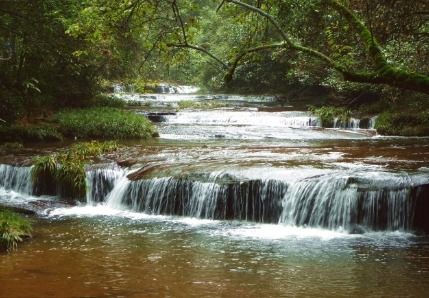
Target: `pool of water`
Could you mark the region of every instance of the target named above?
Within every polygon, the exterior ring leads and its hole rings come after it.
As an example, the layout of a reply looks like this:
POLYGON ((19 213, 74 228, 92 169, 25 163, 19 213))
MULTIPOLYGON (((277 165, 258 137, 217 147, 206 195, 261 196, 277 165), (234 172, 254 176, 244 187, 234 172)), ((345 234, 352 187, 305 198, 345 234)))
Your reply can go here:
POLYGON ((75 207, 74 210, 58 210, 48 217, 37 221, 33 240, 21 246, 16 253, 0 256, 0 297, 7 297, 198 297, 233 297, 346 296, 350 297, 383 296, 412 296, 423 297, 429 292, 429 239, 402 232, 380 233, 370 233, 363 235, 350 235, 341 231, 331 231, 309 228, 154 216, 111 210, 95 210, 88 207, 75 207))

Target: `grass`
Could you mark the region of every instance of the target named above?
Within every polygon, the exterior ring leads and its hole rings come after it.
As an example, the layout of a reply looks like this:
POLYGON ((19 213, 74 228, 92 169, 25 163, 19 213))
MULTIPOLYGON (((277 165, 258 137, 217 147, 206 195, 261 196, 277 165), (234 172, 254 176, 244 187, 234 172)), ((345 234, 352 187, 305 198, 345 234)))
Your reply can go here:
POLYGON ((5 209, 0 209, 0 250, 15 250, 19 242, 22 242, 24 238, 31 236, 31 227, 30 223, 19 215, 15 213, 5 209))
POLYGON ((32 169, 32 176, 37 195, 46 194, 56 194, 58 188, 63 197, 77 198, 79 199, 85 197, 86 187, 85 164, 99 157, 103 154, 117 150, 118 146, 115 142, 101 142, 93 141, 76 144, 70 148, 56 154, 46 156, 36 157, 34 161, 34 165, 32 169))
POLYGON ((62 111, 55 116, 55 120, 59 125, 59 129, 66 137, 88 139, 92 138, 99 139, 118 139, 141 138, 148 138, 155 134, 156 130, 153 124, 146 118, 134 113, 114 108, 91 108, 87 109, 62 111))

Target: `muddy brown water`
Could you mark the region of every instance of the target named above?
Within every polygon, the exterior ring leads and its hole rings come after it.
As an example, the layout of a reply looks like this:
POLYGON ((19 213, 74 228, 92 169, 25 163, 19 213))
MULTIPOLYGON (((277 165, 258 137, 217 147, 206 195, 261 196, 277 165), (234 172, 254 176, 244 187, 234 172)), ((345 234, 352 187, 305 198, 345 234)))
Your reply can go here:
POLYGON ((0 297, 7 297, 287 297, 292 296, 335 297, 359 297, 374 296, 393 297, 402 296, 425 297, 429 290, 429 239, 400 233, 377 233, 360 236, 352 236, 340 233, 316 230, 308 231, 290 231, 271 225, 258 225, 218 222, 190 222, 169 218, 113 218, 109 216, 38 220, 33 241, 23 244, 14 254, 0 255, 0 297))

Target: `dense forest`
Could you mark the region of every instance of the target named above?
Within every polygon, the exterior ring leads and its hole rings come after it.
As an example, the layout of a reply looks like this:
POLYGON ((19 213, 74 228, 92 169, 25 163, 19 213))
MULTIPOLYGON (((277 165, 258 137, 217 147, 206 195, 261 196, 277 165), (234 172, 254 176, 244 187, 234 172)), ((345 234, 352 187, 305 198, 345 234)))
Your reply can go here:
POLYGON ((425 1, 384 1, 353 0, 347 1, 294 0, 280 1, 237 1, 107 0, 85 1, 35 0, 31 1, 0 1, 1 56, 0 67, 1 120, 9 122, 39 109, 49 107, 81 106, 110 81, 128 81, 143 85, 149 81, 171 81, 197 84, 210 90, 221 89, 252 93, 257 91, 298 94, 302 88, 314 87, 346 94, 354 98, 362 92, 374 94, 386 94, 392 100, 403 100, 405 90, 429 94, 429 20, 429 4, 425 1))

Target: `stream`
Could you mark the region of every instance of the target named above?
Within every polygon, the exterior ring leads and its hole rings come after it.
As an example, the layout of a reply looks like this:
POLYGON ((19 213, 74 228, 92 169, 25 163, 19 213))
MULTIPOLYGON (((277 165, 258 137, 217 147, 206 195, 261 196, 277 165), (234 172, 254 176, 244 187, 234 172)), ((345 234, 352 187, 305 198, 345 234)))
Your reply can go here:
POLYGON ((272 96, 209 95, 186 94, 197 90, 184 86, 177 94, 136 94, 117 90, 117 96, 134 104, 134 111, 155 121, 161 136, 156 140, 127 142, 127 167, 111 162, 88 166, 86 173, 88 189, 84 202, 72 207, 55 196, 34 196, 30 167, 0 165, 0 204, 32 210, 38 214, 34 222, 34 239, 20 245, 15 253, 0 255, 0 297, 282 297, 297 296, 320 297, 412 296, 423 297, 429 293, 429 223, 429 139, 378 136, 374 128, 375 118, 350 120, 346 123, 335 123, 333 128, 321 128, 319 119, 306 111, 279 102, 272 96), (179 110, 181 101, 201 104, 179 110), (221 103, 206 110, 204 103, 221 103))

